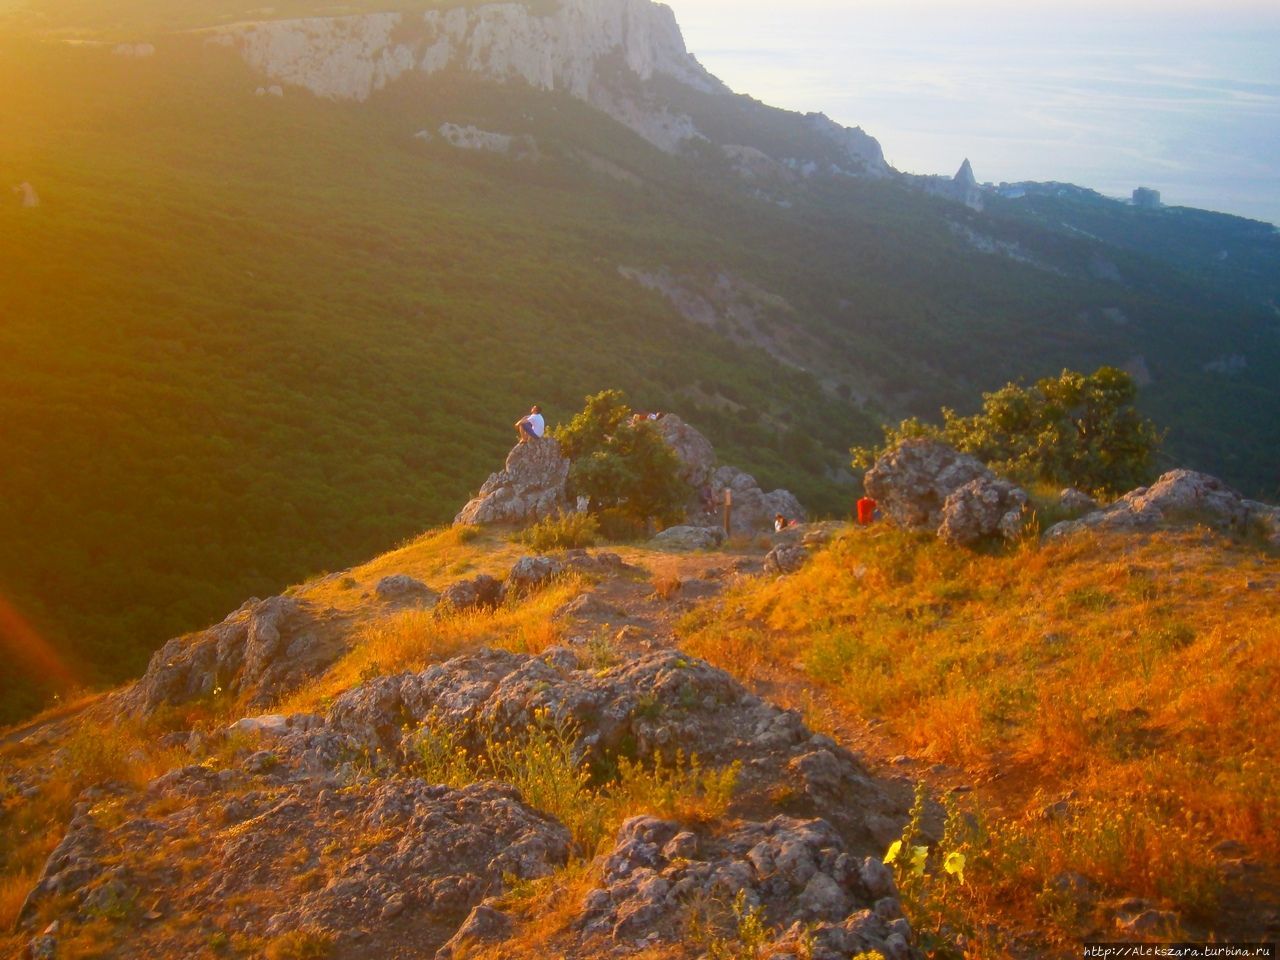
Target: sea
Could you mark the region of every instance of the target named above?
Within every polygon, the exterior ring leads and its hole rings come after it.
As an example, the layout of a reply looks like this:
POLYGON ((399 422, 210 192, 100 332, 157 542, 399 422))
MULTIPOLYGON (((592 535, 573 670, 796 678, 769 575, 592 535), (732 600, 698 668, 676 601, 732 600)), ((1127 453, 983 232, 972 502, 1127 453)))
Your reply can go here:
POLYGON ((1280 0, 1265 4, 1223 1, 1214 7, 1186 3, 1079 5, 987 2, 946 4, 898 0, 894 3, 738 0, 672 0, 690 52, 731 88, 778 107, 824 113, 843 124, 861 127, 879 140, 891 165, 910 173, 952 174, 968 157, 980 182, 1065 181, 1125 199, 1139 186, 1158 190, 1165 204, 1204 208, 1280 224, 1280 0))

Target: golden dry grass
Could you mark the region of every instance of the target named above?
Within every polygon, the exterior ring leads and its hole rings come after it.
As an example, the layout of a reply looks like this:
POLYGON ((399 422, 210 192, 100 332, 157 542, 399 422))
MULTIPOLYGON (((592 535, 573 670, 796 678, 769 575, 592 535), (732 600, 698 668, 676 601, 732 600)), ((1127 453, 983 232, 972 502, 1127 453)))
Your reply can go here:
POLYGON ((1102 894, 1146 896, 1195 918, 1212 911, 1220 886, 1214 844, 1232 838, 1269 863, 1280 857, 1280 791, 1272 774, 1280 760, 1280 603, 1280 559, 1201 531, 1101 539, 1085 537, 993 555, 957 550, 932 540, 882 528, 849 533, 793 577, 742 585, 715 611, 694 612, 684 623, 687 647, 746 678, 767 674, 774 663, 798 663, 835 709, 850 718, 879 719, 889 736, 923 758, 1005 777, 992 809, 993 839, 971 875, 970 903, 1013 905, 1028 920, 1071 926, 1049 897, 1054 878, 1069 871, 1083 874, 1102 894), (1046 820, 1039 813, 1051 798, 1073 790, 1069 816, 1046 820))
POLYGON ((286 713, 320 710, 327 701, 370 677, 423 669, 430 664, 485 646, 536 655, 563 641, 563 626, 552 616, 558 608, 582 592, 585 582, 578 575, 568 575, 515 604, 504 605, 492 610, 449 612, 437 616, 433 610, 409 609, 364 622, 356 629, 351 650, 321 677, 286 698, 277 709, 286 713))

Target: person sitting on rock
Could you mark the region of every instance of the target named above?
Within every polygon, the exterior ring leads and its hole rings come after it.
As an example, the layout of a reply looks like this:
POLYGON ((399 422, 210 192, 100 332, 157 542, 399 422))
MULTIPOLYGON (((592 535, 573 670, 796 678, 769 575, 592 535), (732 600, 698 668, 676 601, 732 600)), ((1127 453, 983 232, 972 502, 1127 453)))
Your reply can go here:
POLYGON ((545 431, 545 422, 538 404, 534 404, 531 409, 530 413, 516 421, 515 426, 519 438, 518 442, 522 444, 531 439, 541 439, 545 431))
POLYGON ((797 525, 797 521, 788 519, 781 513, 775 514, 774 527, 776 532, 781 532, 790 527, 797 525))

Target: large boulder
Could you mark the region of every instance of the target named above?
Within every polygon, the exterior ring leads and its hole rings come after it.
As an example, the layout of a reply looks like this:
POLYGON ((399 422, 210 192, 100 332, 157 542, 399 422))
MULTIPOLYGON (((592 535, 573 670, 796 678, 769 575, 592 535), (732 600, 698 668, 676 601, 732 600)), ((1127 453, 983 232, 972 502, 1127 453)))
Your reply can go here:
POLYGON ((681 476, 695 493, 688 512, 694 526, 704 527, 721 524, 721 512, 726 490, 732 491, 733 505, 731 532, 737 535, 748 535, 771 529, 776 514, 781 513, 790 520, 804 520, 807 514, 795 496, 783 488, 765 493, 752 475, 731 466, 717 467, 715 452, 709 440, 696 429, 674 414, 665 414, 651 423, 675 453, 681 464, 681 476))
POLYGON ((883 956, 909 956, 910 927, 902 917, 894 879, 877 857, 858 858, 849 852, 839 833, 826 820, 778 816, 766 822, 740 822, 721 835, 693 833, 675 822, 640 815, 623 823, 613 849, 598 859, 601 886, 585 897, 577 928, 628 945, 640 937, 670 943, 683 943, 691 904, 731 903, 740 895, 749 909, 761 909, 775 928, 786 932, 774 948, 798 948, 801 935, 809 942, 806 956, 828 960, 874 950, 883 956))
POLYGON ((1093 512, 1077 520, 1063 522, 1051 527, 1046 536, 1055 538, 1086 529, 1116 531, 1150 530, 1165 525, 1184 523, 1201 523, 1230 532, 1244 532, 1255 523, 1265 526, 1274 509, 1245 499, 1235 490, 1218 478, 1186 469, 1179 469, 1163 474, 1152 486, 1135 489, 1107 507, 1093 512))
POLYGON ((723 540, 723 533, 719 528, 702 526, 678 525, 663 530, 650 541, 652 546, 681 550, 713 549, 719 546, 723 540))
POLYGON ((570 464, 554 437, 518 443, 509 453, 503 470, 490 476, 478 493, 455 518, 455 524, 525 524, 560 512, 568 508, 566 485, 570 464))
POLYGON ((681 478, 698 492, 710 482, 716 466, 716 455, 710 441, 696 429, 674 414, 666 414, 654 421, 649 421, 676 455, 681 464, 681 478))
POLYGON ((225 692, 242 695, 250 707, 265 707, 324 670, 346 651, 347 619, 331 610, 321 610, 305 600, 279 595, 265 600, 250 600, 222 622, 202 632, 170 640, 152 656, 145 674, 125 695, 122 702, 126 710, 148 713, 163 704, 176 704, 225 692))
POLYGON ((953 492, 974 480, 993 480, 994 476, 988 468, 974 457, 959 452, 941 441, 913 438, 902 441, 882 455, 865 475, 864 483, 867 493, 878 502, 882 510, 900 526, 909 529, 936 530, 941 522, 944 503, 953 492))
POLYGON ((795 496, 785 489, 779 489, 767 493, 762 490, 754 477, 735 467, 722 466, 713 473, 711 483, 713 497, 716 504, 723 504, 726 490, 732 492, 731 532, 736 535, 750 535, 772 529, 775 517, 779 512, 789 520, 803 520, 807 517, 804 509, 795 496))
POLYGON ((1013 541, 1021 534, 1028 501, 1026 492, 1007 480, 991 477, 981 477, 970 481, 950 494, 943 504, 938 536, 945 541, 960 546, 972 546, 984 540, 997 536, 1013 541))
POLYGON ((502 599, 502 583, 489 574, 480 574, 473 578, 456 582, 448 586, 441 594, 435 609, 438 616, 447 616, 448 614, 495 608, 502 599))

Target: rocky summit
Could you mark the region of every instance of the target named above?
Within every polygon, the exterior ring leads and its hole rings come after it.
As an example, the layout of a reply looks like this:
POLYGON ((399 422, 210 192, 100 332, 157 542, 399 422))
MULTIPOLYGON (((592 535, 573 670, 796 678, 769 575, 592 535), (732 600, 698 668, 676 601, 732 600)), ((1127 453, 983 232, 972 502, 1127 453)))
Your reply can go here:
MULTIPOLYGON (((216 626, 166 643, 135 685, 8 735, 1 758, 7 827, 49 811, 45 847, 20 880, 9 943, 29 957, 79 956, 88 944, 106 957, 435 958, 735 957, 908 960, 973 946, 975 936, 1055 957, 1046 934, 994 914, 985 934, 938 921, 922 904, 962 903, 970 882, 987 898, 1016 850, 1041 883, 1123 940, 1198 927, 1186 902, 1152 897, 1139 881, 1109 876, 1077 848, 1041 860, 1078 823, 1087 828, 1096 787, 1029 791, 1026 810, 991 831, 962 800, 981 788, 987 804, 1023 802, 1002 789, 1007 770, 1032 777, 1032 744, 975 750, 952 733, 982 719, 964 706, 958 664, 996 630, 995 655, 980 654, 977 678, 1034 663, 1038 683, 1094 631, 1111 656, 1148 641, 1171 658, 1198 642, 1193 627, 1170 620, 1150 642, 1117 622, 1126 590, 1146 604, 1162 595, 1157 564, 1178 572, 1204 554, 1197 591, 1215 610, 1238 604, 1251 626, 1265 623, 1280 576, 1265 552, 1272 508, 1246 500, 1214 478, 1179 470, 1104 507, 1069 489, 1054 504, 1082 514, 1036 543, 1022 521, 1035 506, 1024 491, 942 443, 909 439, 883 455, 867 478, 890 520, 868 527, 804 522, 728 545, 717 527, 696 525, 698 511, 646 544, 525 552, 508 528, 566 506, 567 462, 554 439, 519 445, 467 509, 498 524, 446 526, 371 562, 242 606, 216 626), (1025 603, 990 626, 955 578, 970 568, 1003 584, 991 604, 1025 603), (1011 657, 1007 626, 1062 608, 1073 618, 1011 657), (890 663, 907 655, 948 681, 939 706, 925 685, 906 692, 890 663), (935 665, 913 640, 926 618, 931 645, 961 638, 935 665), (1109 537, 1100 585, 1087 558, 1097 537, 1109 537), (880 624, 857 645, 847 631, 856 623, 880 624), (1058 577, 1072 584, 1063 597, 1041 595, 1058 577), (914 586, 922 570, 940 570, 941 583, 914 586), (1217 546, 1189 526, 1236 538, 1217 546), (948 719, 942 726, 914 724, 931 711, 948 719), (883 619, 896 602, 908 605, 898 621, 883 619), (1167 562, 1160 536, 1179 537, 1167 562), (889 647, 865 643, 893 631, 889 647)), ((752 489, 688 424, 673 417, 664 429, 687 481, 735 490, 735 503, 752 489)), ((1247 909, 1259 838, 1223 839, 1213 830, 1230 887, 1221 910, 1247 909)), ((1145 709, 1106 719, 1129 764, 1160 735, 1145 709)), ((1206 931, 1262 930, 1227 918, 1206 931)), ((1106 667, 1092 648, 1080 652, 1092 672, 1106 667)), ((1000 731, 1024 721, 1008 706, 1000 731)), ((1219 657, 1247 656, 1240 639, 1219 657)), ((1155 648, 1139 647, 1153 677, 1155 648)))

